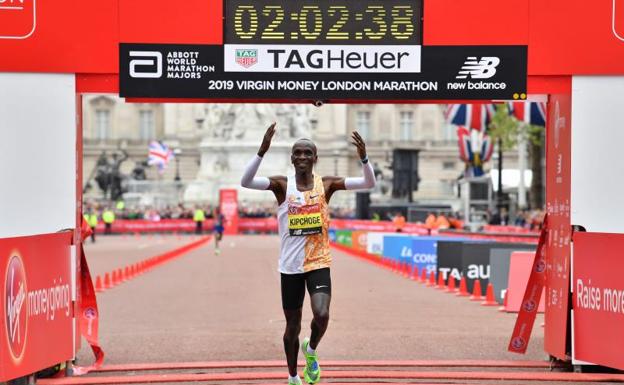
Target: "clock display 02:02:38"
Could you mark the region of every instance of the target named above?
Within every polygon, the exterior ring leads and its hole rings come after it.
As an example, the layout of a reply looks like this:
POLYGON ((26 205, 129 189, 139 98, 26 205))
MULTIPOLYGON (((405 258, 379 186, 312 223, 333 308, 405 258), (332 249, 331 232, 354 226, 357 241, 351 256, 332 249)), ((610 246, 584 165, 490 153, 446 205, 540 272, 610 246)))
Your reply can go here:
POLYGON ((318 0, 306 2, 289 1, 277 3, 273 0, 225 0, 225 43, 236 44, 250 43, 321 44, 422 44, 422 4, 421 0, 347 1, 341 4, 333 0, 318 0))

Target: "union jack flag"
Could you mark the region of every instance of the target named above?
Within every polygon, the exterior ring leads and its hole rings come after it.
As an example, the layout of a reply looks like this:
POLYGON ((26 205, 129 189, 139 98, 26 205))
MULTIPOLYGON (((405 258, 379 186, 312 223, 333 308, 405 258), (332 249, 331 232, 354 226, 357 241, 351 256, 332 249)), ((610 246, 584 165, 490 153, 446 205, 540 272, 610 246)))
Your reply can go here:
POLYGON ((448 104, 446 112, 446 119, 448 123, 459 126, 463 126, 483 132, 487 131, 488 126, 495 111, 493 104, 484 104, 476 103, 474 104, 448 104))
POLYGON ((459 151, 460 157, 468 166, 466 175, 475 176, 479 176, 483 175, 483 163, 487 162, 491 158, 493 151, 493 143, 490 137, 483 132, 475 129, 471 130, 460 125, 457 129, 459 151), (475 155, 479 153, 479 157, 475 155))
POLYGON ((546 104, 541 102, 509 102, 508 105, 510 115, 513 115, 518 121, 533 125, 545 126, 546 122, 546 104))
POLYGON ((481 162, 486 162, 491 159, 494 146, 491 137, 481 132, 470 132, 475 130, 468 130, 466 127, 460 126, 457 130, 460 158, 467 163, 472 163, 474 160, 474 153, 479 153, 481 158, 481 162))
POLYGON ((174 157, 173 151, 167 146, 163 143, 158 141, 153 141, 149 144, 148 163, 150 165, 157 165, 159 172, 164 172, 164 170, 167 165, 174 157))

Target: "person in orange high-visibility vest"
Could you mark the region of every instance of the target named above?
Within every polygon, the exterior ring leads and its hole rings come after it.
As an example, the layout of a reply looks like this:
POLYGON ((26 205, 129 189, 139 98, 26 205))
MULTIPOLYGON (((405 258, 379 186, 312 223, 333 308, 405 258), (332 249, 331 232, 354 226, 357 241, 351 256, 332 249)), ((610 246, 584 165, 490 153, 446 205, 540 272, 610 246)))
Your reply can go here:
POLYGON ((446 217, 442 214, 439 214, 435 222, 435 228, 440 229, 449 229, 450 227, 450 223, 446 217))
POLYGON ((430 212, 427 217, 425 221, 425 226, 428 231, 429 234, 431 234, 432 229, 436 228, 436 216, 431 212, 430 212))
POLYGON ((394 225, 396 233, 397 232, 402 232, 405 225, 406 221, 405 217, 399 212, 394 217, 392 221, 394 225))

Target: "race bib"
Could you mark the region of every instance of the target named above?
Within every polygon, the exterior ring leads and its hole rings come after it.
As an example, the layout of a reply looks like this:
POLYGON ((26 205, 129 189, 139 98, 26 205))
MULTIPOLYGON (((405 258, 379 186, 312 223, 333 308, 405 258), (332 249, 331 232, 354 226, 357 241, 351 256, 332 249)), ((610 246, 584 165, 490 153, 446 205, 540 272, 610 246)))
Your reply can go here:
POLYGON ((317 202, 317 204, 301 205, 289 204, 288 211, 288 222, 289 234, 292 236, 304 236, 318 234, 322 233, 322 220, 320 206, 317 202))

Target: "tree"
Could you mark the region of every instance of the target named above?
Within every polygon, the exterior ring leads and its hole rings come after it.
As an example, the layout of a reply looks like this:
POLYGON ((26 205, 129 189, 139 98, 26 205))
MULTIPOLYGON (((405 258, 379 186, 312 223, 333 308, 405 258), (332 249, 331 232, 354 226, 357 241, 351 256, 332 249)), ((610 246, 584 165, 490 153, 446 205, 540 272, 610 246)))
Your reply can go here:
POLYGON ((515 147, 518 141, 519 125, 517 121, 510 116, 507 104, 505 103, 495 104, 496 110, 489 127, 489 134, 498 145, 498 193, 497 195, 498 205, 502 204, 503 193, 502 188, 503 151, 504 150, 509 150, 515 147))
MULTIPOLYGON (((529 192, 529 208, 541 208, 544 202, 542 176, 543 143, 544 127, 540 126, 523 124, 511 116, 509 112, 507 103, 496 104, 496 111, 489 126, 489 135, 499 144, 499 175, 502 175, 502 151, 516 148, 518 144, 518 139, 523 137, 528 141, 532 175, 532 180, 529 192)), ((501 194, 500 190, 502 178, 499 178, 499 194, 501 194)))
POLYGON ((542 165, 544 154, 544 137, 545 127, 543 126, 530 125, 526 126, 529 142, 529 155, 531 159, 532 180, 530 188, 530 198, 529 203, 531 208, 538 209, 543 207, 544 203, 543 169, 542 165))

